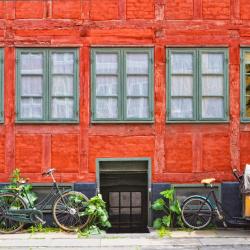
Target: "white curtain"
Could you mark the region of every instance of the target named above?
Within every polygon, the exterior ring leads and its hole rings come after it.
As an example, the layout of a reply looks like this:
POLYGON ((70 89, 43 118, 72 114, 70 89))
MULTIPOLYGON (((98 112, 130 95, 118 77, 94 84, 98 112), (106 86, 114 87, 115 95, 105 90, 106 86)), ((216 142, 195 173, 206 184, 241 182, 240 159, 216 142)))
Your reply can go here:
POLYGON ((171 101, 171 112, 170 114, 172 118, 192 118, 193 116, 193 99, 191 98, 172 98, 171 101))
POLYGON ((126 80, 127 98, 127 104, 126 108, 127 110, 126 114, 127 118, 137 118, 141 119, 150 117, 149 116, 149 75, 148 77, 149 71, 149 59, 147 53, 132 53, 130 52, 126 54, 126 70, 127 76, 126 80))
POLYGON ((33 75, 35 76, 30 76, 22 75, 21 78, 21 95, 24 96, 42 96, 43 88, 42 90, 43 84, 43 76, 39 76, 33 75))
POLYGON ((96 55, 96 74, 117 74, 118 72, 118 54, 116 53, 99 53, 97 54, 96 55))
POLYGON ((21 75, 20 90, 21 94, 20 107, 20 117, 26 119, 30 119, 35 118, 40 119, 43 115, 43 98, 42 100, 43 92, 43 53, 22 53, 20 58, 21 62, 20 67, 21 75))
POLYGON ((193 72, 193 54, 187 53, 188 54, 183 53, 179 54, 180 53, 174 53, 172 54, 171 55, 171 65, 172 73, 175 74, 192 74, 193 72))
POLYGON ((171 75, 171 107, 170 116, 173 118, 184 119, 188 119, 193 117, 193 86, 194 82, 193 73, 193 54, 189 53, 172 53, 171 56, 171 71, 173 75, 171 75))
POLYGON ((107 118, 108 119, 114 119, 118 118, 118 53, 97 53, 96 56, 96 96, 96 118, 103 119, 107 118))
POLYGON ((149 87, 148 80, 148 76, 127 76, 127 95, 130 96, 148 96, 149 92, 148 87, 149 87))
POLYGON ((223 74, 223 67, 224 63, 223 54, 221 53, 202 53, 202 73, 205 74, 223 74))
POLYGON ((117 96, 118 94, 118 76, 112 76, 106 75, 108 76, 96 76, 96 95, 99 96, 117 96))
POLYGON ((224 77, 223 73, 224 57, 222 53, 203 53, 201 59, 202 57, 202 73, 206 75, 202 75, 202 118, 223 118, 224 114, 224 77))
POLYGON ((43 54, 41 53, 22 53, 21 55, 20 62, 21 60, 20 66, 21 64, 21 74, 43 74, 43 54))
POLYGON ((202 102, 202 117, 205 118, 222 118, 224 113, 224 109, 223 104, 224 100, 223 97, 203 97, 202 102))
POLYGON ((148 98, 141 97, 143 98, 127 98, 127 117, 130 118, 145 118, 149 117, 149 107, 148 98))
POLYGON ((57 119, 61 119, 65 118, 66 119, 70 119, 74 117, 73 110, 74 102, 73 98, 52 98, 52 115, 51 113, 52 118, 57 119))
POLYGON ((41 119, 42 117, 43 110, 42 109, 42 98, 22 97, 21 101, 20 114, 22 118, 30 119, 34 118, 32 119, 38 118, 36 119, 41 119))
POLYGON ((70 52, 53 52, 52 55, 52 106, 51 117, 54 119, 72 119, 74 116, 74 58, 74 54, 70 52))
POLYGON ((112 119, 118 118, 118 99, 114 97, 110 98, 106 97, 102 98, 98 97, 100 98, 96 98, 96 118, 103 119, 107 118, 110 119, 114 118, 112 119))
POLYGON ((72 96, 73 98, 73 91, 74 81, 73 83, 74 78, 73 76, 63 75, 54 75, 52 78, 52 95, 55 96, 72 96))
POLYGON ((177 75, 179 76, 173 75, 171 81, 171 96, 193 96, 193 76, 187 76, 177 75))
POLYGON ((73 74, 74 72, 74 54, 69 52, 70 53, 63 53, 55 52, 57 53, 52 53, 52 74, 73 74))
POLYGON ((148 74, 148 54, 138 53, 127 53, 126 58, 126 70, 127 74, 148 74))

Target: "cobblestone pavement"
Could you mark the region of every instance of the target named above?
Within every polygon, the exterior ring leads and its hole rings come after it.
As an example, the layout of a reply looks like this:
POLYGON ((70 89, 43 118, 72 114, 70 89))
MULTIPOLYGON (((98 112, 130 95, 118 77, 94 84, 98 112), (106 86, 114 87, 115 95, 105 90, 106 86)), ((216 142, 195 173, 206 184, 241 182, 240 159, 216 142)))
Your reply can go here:
POLYGON ((250 250, 250 230, 235 230, 229 229, 227 230, 219 230, 197 231, 188 232, 180 231, 171 232, 171 236, 161 238, 154 232, 147 234, 106 234, 98 236, 92 236, 88 238, 79 238, 77 234, 67 233, 38 233, 32 234, 24 233, 9 235, 0 235, 0 250, 44 250, 42 249, 51 250, 82 250, 86 249, 91 250, 103 249, 108 250, 206 250, 234 250, 232 249, 246 250, 250 250))

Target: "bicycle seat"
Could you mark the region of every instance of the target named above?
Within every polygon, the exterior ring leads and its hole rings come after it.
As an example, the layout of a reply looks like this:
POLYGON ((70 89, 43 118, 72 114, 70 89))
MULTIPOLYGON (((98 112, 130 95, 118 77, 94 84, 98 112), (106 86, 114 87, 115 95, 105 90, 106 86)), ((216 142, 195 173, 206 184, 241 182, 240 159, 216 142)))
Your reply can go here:
POLYGON ((41 174, 43 175, 41 176, 49 176, 55 172, 55 169, 53 168, 49 169, 45 172, 41 174))
POLYGON ((216 179, 214 178, 210 178, 206 179, 202 179, 201 182, 203 184, 209 184, 214 183, 216 179))
POLYGON ((30 180, 27 178, 23 179, 25 178, 19 178, 21 179, 17 180, 17 183, 20 184, 24 184, 28 182, 30 180))

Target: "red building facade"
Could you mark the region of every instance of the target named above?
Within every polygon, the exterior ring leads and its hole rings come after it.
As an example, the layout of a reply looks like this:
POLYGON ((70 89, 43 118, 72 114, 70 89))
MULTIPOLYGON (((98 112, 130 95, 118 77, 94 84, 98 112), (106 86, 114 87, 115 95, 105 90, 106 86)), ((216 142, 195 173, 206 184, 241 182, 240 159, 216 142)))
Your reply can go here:
MULTIPOLYGON (((219 182, 232 180, 231 167, 243 168, 250 160, 249 148, 250 144, 250 125, 244 117, 245 104, 243 95, 247 96, 241 86, 245 79, 240 70, 246 59, 243 54, 250 46, 250 2, 245 0, 69 0, 23 1, 0 1, 0 39, 3 55, 3 108, 3 118, 0 127, 0 182, 6 182, 14 168, 19 168, 24 175, 31 178, 32 182, 50 182, 50 179, 42 178, 40 174, 50 166, 57 168, 56 176, 59 181, 69 183, 95 183, 97 160, 106 158, 115 159, 150 158, 152 169, 152 183, 198 183, 203 177, 214 176, 219 182), (91 102, 93 87, 93 51, 107 48, 121 51, 133 49, 144 49, 152 51, 152 97, 153 107, 151 121, 93 122, 93 102, 91 102), (78 98, 76 118, 74 122, 61 122, 48 120, 28 122, 18 120, 18 56, 18 52, 36 48, 42 50, 46 55, 57 49, 76 51, 76 89, 78 98), (178 51, 184 50, 194 52, 197 56, 203 50, 224 51, 228 55, 224 59, 225 79, 225 119, 203 120, 198 119, 170 121, 168 108, 170 96, 168 92, 170 68, 169 55, 174 49, 178 51)), ((199 81, 197 75, 197 86, 199 81)))

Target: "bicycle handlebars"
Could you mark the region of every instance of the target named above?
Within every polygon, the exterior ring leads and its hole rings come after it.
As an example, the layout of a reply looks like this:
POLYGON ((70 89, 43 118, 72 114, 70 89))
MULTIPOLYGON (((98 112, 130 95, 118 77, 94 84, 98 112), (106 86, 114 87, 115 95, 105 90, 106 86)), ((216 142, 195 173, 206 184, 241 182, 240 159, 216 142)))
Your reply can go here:
POLYGON ((234 168, 233 171, 232 169, 233 174, 240 184, 242 181, 243 175, 238 173, 240 172, 238 170, 234 168))
POLYGON ((55 172, 55 169, 53 168, 49 169, 45 172, 41 174, 43 175, 41 176, 49 176, 55 172))

